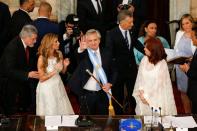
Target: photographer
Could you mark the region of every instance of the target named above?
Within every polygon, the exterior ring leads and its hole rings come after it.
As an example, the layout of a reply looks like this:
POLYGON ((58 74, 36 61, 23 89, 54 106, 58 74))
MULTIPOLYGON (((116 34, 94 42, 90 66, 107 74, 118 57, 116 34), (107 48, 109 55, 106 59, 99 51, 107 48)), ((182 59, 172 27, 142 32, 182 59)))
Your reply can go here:
POLYGON ((122 10, 127 10, 133 13, 135 9, 133 5, 130 3, 126 4, 119 4, 117 8, 118 12, 122 10))
POLYGON ((64 76, 63 81, 65 85, 67 82, 67 78, 68 80, 71 74, 72 74, 75 69, 77 65, 76 58, 74 54, 74 52, 79 46, 78 41, 83 34, 82 33, 78 27, 78 21, 79 21, 78 17, 74 14, 69 14, 66 18, 66 20, 59 23, 60 33, 59 37, 60 45, 60 49, 62 52, 64 58, 69 58, 71 63, 70 64, 68 68, 68 71, 66 76, 64 76), (66 80, 65 78, 66 77, 66 80))

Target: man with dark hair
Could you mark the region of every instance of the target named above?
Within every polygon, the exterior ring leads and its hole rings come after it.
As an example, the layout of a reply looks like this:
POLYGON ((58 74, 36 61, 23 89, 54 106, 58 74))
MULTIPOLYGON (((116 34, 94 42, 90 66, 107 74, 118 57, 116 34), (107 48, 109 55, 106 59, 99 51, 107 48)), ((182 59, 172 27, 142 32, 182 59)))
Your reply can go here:
MULTIPOLYGON (((118 19, 119 25, 108 32, 106 39, 106 46, 111 53, 112 55, 112 59, 114 59, 118 70, 118 76, 116 84, 112 89, 112 94, 113 92, 114 97, 116 97, 121 104, 123 104, 124 96, 124 86, 126 86, 128 97, 129 101, 130 100, 133 107, 133 112, 135 108, 135 101, 133 97, 132 96, 134 86, 137 74, 137 66, 136 64, 134 55, 133 50, 134 47, 144 54, 144 48, 143 46, 137 39, 133 38, 133 36, 130 31, 132 29, 133 25, 133 17, 129 10, 121 10, 118 15, 118 19)), ((122 110, 119 106, 115 104, 114 106, 115 108, 116 114, 123 114, 122 110)))
POLYGON ((66 20, 61 22, 59 25, 62 30, 59 37, 60 45, 60 50, 61 50, 64 57, 65 58, 69 58, 71 63, 70 64, 68 67, 67 74, 65 77, 65 74, 63 80, 66 85, 68 77, 73 73, 77 65, 76 57, 75 54, 75 50, 79 47, 79 43, 78 42, 82 34, 78 26, 78 19, 77 15, 73 14, 69 14, 66 18, 66 20), (79 32, 75 32, 76 28, 78 31, 79 32), (67 78, 65 78, 66 76, 67 78))
POLYGON ((28 13, 33 11, 35 4, 35 0, 20 0, 20 8, 16 11, 13 13, 11 20, 11 23, 9 28, 10 30, 9 29, 10 35, 10 39, 11 39, 18 35, 22 28, 25 24, 28 24, 32 22, 32 20, 29 15, 28 13))

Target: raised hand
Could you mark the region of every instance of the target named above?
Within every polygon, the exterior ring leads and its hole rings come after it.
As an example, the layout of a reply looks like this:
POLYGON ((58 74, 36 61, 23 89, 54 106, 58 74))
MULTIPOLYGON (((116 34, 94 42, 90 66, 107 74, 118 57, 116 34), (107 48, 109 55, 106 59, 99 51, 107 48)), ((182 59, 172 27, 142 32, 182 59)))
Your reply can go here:
POLYGON ((86 49, 87 49, 88 45, 87 44, 87 39, 85 35, 84 36, 83 35, 79 41, 80 50, 82 51, 86 49))

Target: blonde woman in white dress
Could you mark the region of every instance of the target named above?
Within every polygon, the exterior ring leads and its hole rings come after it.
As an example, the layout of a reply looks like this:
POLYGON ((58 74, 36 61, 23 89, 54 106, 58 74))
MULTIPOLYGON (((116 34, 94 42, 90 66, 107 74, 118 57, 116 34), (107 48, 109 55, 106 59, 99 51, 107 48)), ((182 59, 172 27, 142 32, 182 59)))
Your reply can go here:
POLYGON ((135 110, 137 115, 151 115, 152 113, 152 109, 157 109, 159 113, 159 109, 161 108, 161 114, 164 115, 176 115, 177 113, 171 82, 167 64, 165 59, 167 55, 166 54, 162 45, 159 39, 155 38, 149 38, 145 43, 145 52, 146 56, 144 56, 140 64, 136 81, 133 93, 133 95, 136 100, 136 108, 135 110))
POLYGON ((59 48, 58 36, 55 34, 49 33, 44 36, 41 42, 41 44, 38 50, 38 56, 39 54, 38 63, 39 81, 36 92, 36 115, 41 115, 39 116, 48 115, 63 115, 74 114, 74 112, 68 97, 62 81, 59 74, 60 72, 64 73, 66 71, 67 67, 69 64, 69 60, 67 59, 63 60, 62 53, 58 50, 59 48))

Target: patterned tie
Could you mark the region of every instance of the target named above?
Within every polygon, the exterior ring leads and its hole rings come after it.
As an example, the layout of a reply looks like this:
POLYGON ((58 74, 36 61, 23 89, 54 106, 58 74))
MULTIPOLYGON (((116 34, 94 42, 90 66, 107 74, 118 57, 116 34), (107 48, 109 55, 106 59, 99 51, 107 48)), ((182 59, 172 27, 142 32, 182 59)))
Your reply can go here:
POLYGON ((99 3, 100 0, 96 0, 97 3, 98 15, 102 14, 101 13, 101 7, 99 3))
POLYGON ((129 43, 128 39, 127 34, 128 31, 125 31, 125 42, 127 46, 128 50, 129 48, 129 43))
POLYGON ((26 55, 26 59, 28 65, 29 63, 29 48, 27 46, 25 50, 26 55))

